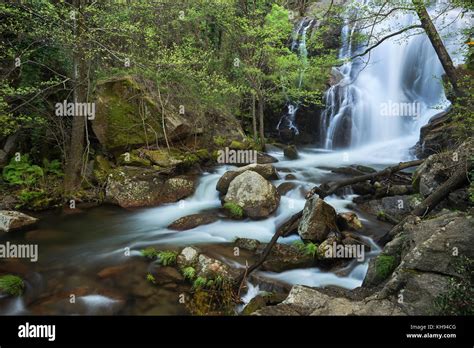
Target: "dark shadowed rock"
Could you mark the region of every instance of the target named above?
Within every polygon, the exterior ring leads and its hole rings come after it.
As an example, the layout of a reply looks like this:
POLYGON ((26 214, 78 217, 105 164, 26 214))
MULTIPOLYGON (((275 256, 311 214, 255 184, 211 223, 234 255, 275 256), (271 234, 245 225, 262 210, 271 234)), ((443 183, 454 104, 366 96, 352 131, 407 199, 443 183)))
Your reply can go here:
POLYGON ((201 213, 199 214, 194 214, 183 217, 171 223, 168 227, 169 229, 181 231, 192 229, 199 226, 209 224, 214 222, 218 220, 218 218, 215 214, 209 213, 201 213))

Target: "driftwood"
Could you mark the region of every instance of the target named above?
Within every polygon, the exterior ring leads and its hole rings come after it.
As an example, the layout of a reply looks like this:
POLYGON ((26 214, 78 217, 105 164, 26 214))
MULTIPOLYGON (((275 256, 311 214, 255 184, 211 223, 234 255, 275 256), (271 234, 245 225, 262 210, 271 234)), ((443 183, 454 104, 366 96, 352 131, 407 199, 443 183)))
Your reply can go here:
POLYGON ((399 171, 422 164, 424 160, 413 160, 415 161, 402 162, 395 166, 385 168, 384 170, 364 175, 354 177, 334 182, 328 183, 323 184, 319 186, 315 186, 306 196, 307 200, 315 194, 318 194, 320 198, 324 199, 326 197, 335 193, 339 189, 346 186, 361 182, 368 180, 372 180, 376 178, 382 177, 389 176, 399 171))

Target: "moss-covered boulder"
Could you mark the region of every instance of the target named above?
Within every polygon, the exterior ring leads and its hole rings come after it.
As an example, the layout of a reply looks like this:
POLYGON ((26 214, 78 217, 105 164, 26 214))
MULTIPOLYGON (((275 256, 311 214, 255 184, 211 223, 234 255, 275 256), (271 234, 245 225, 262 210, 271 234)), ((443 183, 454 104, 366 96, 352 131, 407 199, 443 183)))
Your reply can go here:
POLYGON ((188 176, 169 177, 162 175, 154 169, 124 166, 114 169, 110 174, 107 181, 106 192, 106 200, 111 203, 117 204, 123 207, 133 207, 154 206, 166 203, 172 203, 189 196, 194 192, 195 186, 194 180, 188 176))
MULTIPOLYGON (((114 151, 137 147, 164 141, 165 137, 162 125, 162 112, 155 98, 148 92, 148 88, 152 83, 133 76, 122 76, 99 82, 96 88, 96 116, 92 123, 92 128, 100 143, 108 150, 114 151)), ((191 128, 187 120, 171 107, 166 107, 165 116, 166 132, 169 140, 184 138, 190 135, 191 128)))

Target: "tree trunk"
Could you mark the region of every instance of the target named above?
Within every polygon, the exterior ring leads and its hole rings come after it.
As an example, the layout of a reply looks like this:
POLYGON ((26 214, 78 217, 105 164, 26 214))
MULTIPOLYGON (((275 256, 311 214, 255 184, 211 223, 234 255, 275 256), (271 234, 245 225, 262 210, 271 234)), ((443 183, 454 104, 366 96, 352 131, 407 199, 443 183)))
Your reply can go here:
POLYGON ((258 105, 259 123, 259 127, 260 145, 263 150, 265 148, 265 144, 264 125, 264 100, 263 95, 259 93, 258 96, 258 105))
MULTIPOLYGON (((76 12, 74 23, 75 46, 73 56, 74 82, 73 101, 77 106, 77 103, 83 103, 87 102, 87 65, 85 57, 84 42, 83 43, 84 31, 84 19, 83 14, 84 0, 74 0, 73 4, 76 12)), ((65 181, 64 180, 65 193, 69 194, 77 190, 81 182, 81 172, 83 161, 85 129, 87 118, 79 115, 73 115, 71 134, 69 148, 66 158, 65 181)))
POLYGON ((257 141, 258 137, 257 128, 256 109, 256 103, 255 96, 256 95, 252 94, 252 121, 253 133, 254 141, 257 141))
POLYGON ((416 11, 419 18, 422 26, 428 37, 443 67, 449 81, 453 87, 456 96, 462 96, 462 92, 458 85, 458 80, 455 68, 453 62, 442 41, 440 36, 429 15, 424 5, 422 0, 412 0, 416 11))

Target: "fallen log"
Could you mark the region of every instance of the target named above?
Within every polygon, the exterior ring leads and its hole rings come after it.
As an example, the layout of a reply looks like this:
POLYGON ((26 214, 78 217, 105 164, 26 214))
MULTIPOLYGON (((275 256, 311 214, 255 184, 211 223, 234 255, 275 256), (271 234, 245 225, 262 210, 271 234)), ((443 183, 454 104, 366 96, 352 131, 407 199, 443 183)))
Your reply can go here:
POLYGON ((334 182, 327 183, 317 186, 316 186, 307 193, 306 198, 307 199, 311 198, 314 194, 318 194, 320 198, 324 199, 324 198, 333 194, 339 189, 346 186, 361 182, 368 180, 372 180, 376 178, 382 177, 389 176, 399 171, 422 164, 425 160, 413 160, 415 161, 402 162, 395 166, 385 168, 384 170, 372 173, 354 177, 334 182))
POLYGON ((276 232, 270 241, 266 246, 261 255, 258 261, 244 271, 237 279, 236 284, 238 284, 240 289, 245 279, 250 273, 256 269, 261 266, 268 256, 272 248, 279 238, 279 237, 287 235, 285 234, 292 229, 295 222, 299 220, 302 216, 302 211, 301 211, 291 216, 289 220, 284 223, 276 232))

